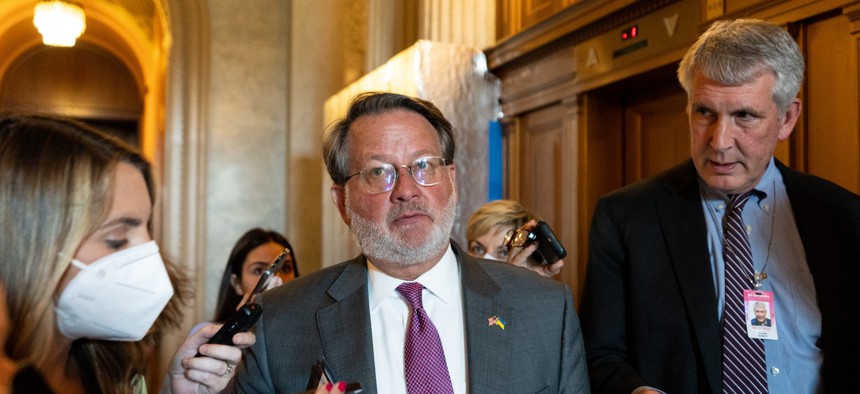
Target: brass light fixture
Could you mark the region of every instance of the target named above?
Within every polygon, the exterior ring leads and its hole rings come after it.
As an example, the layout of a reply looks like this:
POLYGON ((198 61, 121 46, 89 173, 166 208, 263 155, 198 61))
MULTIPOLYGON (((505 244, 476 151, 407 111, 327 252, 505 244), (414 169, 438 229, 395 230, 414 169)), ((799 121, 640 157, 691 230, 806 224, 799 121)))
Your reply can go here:
POLYGON ((77 5, 57 0, 43 1, 36 4, 35 9, 33 22, 42 36, 44 44, 53 46, 68 47, 74 46, 77 38, 83 33, 86 28, 86 20, 83 8, 77 5))

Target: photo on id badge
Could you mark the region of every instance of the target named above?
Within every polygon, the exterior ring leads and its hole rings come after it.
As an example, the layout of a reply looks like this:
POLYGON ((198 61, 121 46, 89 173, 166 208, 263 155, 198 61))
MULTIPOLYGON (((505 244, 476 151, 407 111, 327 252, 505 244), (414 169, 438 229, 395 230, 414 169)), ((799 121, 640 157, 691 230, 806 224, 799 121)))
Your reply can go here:
POLYGON ((744 290, 744 297, 745 313, 747 317, 747 326, 748 336, 752 338, 774 340, 778 340, 776 320, 774 309, 774 303, 773 292, 769 291, 749 290, 744 290))

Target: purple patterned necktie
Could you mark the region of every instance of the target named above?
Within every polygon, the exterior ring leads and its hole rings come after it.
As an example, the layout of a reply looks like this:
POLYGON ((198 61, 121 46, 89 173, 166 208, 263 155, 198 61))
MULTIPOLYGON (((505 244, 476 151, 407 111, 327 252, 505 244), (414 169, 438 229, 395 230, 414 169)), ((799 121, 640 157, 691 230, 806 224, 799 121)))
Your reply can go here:
POLYGON ((423 307, 422 298, 423 285, 417 282, 404 282, 395 289, 410 305, 413 312, 406 333, 404 354, 406 387, 409 394, 431 394, 454 393, 440 338, 436 329, 423 307))
POLYGON ((768 393, 764 345, 763 340, 749 338, 747 334, 743 295, 743 290, 751 288, 751 279, 753 274, 752 255, 749 241, 741 214, 744 206, 754 191, 741 194, 728 195, 731 199, 726 215, 724 260, 725 264, 725 302, 723 316, 723 392, 743 394, 768 393))

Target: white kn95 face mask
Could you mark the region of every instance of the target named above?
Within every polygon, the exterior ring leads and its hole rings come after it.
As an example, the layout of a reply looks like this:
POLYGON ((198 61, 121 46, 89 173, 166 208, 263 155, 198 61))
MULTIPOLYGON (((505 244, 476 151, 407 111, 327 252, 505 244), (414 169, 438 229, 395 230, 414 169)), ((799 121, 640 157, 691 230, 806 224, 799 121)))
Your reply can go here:
POLYGON ((84 338, 121 341, 136 341, 142 339, 174 293, 169 277, 155 241, 151 241, 107 255, 88 265, 75 259, 70 263, 81 270, 68 284, 60 296, 55 310, 58 327, 62 334, 71 339, 84 338))

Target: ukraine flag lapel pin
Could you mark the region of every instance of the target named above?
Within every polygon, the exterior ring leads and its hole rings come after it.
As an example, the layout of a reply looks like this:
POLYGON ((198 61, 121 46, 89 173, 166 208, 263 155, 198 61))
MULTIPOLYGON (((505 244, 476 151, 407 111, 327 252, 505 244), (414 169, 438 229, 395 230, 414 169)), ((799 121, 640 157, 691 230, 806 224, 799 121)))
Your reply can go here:
POLYGON ((493 316, 488 318, 488 326, 492 326, 495 325, 499 326, 502 330, 504 330, 506 324, 503 319, 497 316, 493 316))

